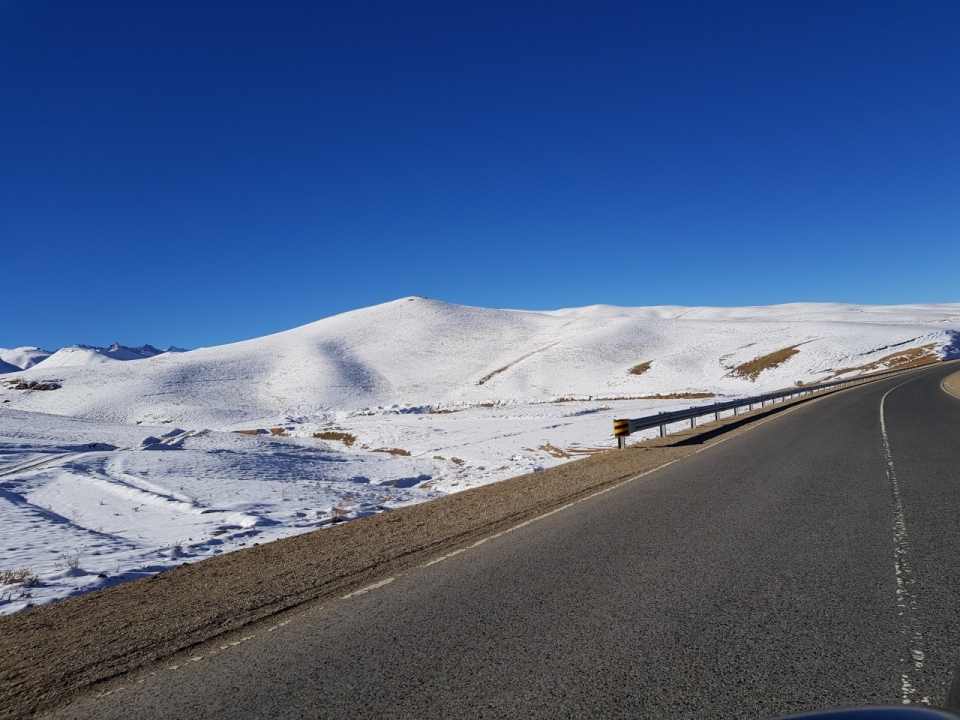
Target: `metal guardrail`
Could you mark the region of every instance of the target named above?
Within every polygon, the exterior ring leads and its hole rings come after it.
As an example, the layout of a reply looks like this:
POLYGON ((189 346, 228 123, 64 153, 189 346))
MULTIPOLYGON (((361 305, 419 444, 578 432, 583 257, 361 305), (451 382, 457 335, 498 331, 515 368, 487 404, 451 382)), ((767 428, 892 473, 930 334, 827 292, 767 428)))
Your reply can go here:
POLYGON ((765 407, 768 402, 772 404, 778 400, 782 402, 793 398, 822 392, 826 390, 856 385, 905 372, 907 368, 865 375, 850 379, 812 385, 798 385, 797 387, 756 396, 700 406, 633 419, 614 419, 614 434, 617 438, 619 448, 626 448, 626 439, 630 434, 659 426, 661 438, 667 434, 666 428, 667 424, 690 419, 691 428, 696 427, 696 419, 713 413, 715 420, 720 420, 720 413, 732 410, 736 416, 741 408, 748 407, 752 412, 755 404, 765 407))

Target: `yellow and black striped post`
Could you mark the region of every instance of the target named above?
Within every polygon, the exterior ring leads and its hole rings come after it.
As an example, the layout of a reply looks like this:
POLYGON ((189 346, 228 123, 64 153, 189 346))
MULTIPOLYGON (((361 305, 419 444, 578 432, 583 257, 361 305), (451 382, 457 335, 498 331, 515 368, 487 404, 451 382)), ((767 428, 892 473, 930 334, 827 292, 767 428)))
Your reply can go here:
POLYGON ((626 437, 630 435, 630 421, 627 419, 614 419, 614 434, 617 438, 618 444, 618 448, 622 449, 626 447, 626 437))

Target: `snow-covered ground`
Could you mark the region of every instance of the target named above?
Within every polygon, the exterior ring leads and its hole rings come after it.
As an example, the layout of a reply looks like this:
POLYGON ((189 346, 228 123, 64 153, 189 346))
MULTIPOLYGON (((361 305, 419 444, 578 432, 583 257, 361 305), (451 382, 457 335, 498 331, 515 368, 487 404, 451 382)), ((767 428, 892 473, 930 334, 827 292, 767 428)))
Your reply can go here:
MULTIPOLYGON (((621 308, 602 306, 539 313, 463 307, 421 298, 405 299, 332 317, 287 332, 230 345, 119 362, 90 356, 80 363, 78 348, 46 355, 29 368, 0 375, 0 573, 26 567, 40 582, 34 586, 0 585, 0 614, 149 574, 172 566, 525 473, 614 445, 611 420, 715 401, 690 395, 740 396, 816 380, 877 370, 920 357, 954 357, 960 354, 960 305, 877 307, 826 304, 799 304, 754 308, 621 308), (658 394, 686 395, 676 399, 650 398, 658 394)), ((32 360, 37 353, 5 351, 3 358, 32 360)))

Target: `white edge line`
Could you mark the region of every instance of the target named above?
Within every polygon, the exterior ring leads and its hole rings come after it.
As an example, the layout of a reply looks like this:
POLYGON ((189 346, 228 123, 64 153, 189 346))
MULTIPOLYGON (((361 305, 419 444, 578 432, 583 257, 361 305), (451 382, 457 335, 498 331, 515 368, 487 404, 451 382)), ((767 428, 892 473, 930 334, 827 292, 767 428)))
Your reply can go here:
MULTIPOLYGON (((901 661, 906 667, 901 669, 901 704, 908 705, 918 702, 926 705, 930 704, 930 697, 917 698, 917 690, 911 681, 911 670, 921 670, 925 657, 923 635, 919 629, 916 614, 916 595, 910 591, 914 580, 910 577, 912 572, 907 558, 909 543, 908 535, 899 486, 885 422, 885 401, 888 395, 900 387, 932 373, 923 373, 907 380, 891 388, 882 396, 880 404, 880 418, 884 457, 887 467, 887 477, 891 487, 894 509, 894 550, 897 606, 898 616, 902 618, 902 632, 908 636, 907 643, 908 657, 901 657, 901 661)), ((943 389, 944 378, 940 385, 943 389)))
POLYGON ((956 372, 943 378, 940 384, 941 389, 948 395, 957 399, 960 399, 960 397, 953 392, 947 389, 945 384, 947 380, 951 378, 955 374, 960 374, 960 370, 956 372))

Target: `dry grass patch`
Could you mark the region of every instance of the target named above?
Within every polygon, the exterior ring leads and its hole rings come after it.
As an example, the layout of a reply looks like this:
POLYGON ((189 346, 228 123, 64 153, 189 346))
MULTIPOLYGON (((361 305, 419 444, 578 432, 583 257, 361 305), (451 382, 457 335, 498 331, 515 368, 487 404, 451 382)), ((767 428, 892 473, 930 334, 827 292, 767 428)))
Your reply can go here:
POLYGON ((659 394, 642 396, 638 399, 650 400, 677 399, 698 399, 713 398, 717 396, 711 392, 683 392, 679 393, 659 394))
POLYGON ((790 358, 799 353, 798 346, 791 346, 757 358, 748 362, 742 364, 731 369, 730 375, 746 378, 755 381, 762 371, 778 367, 790 358))
POLYGON ((936 344, 932 343, 921 347, 907 349, 890 354, 871 363, 860 366, 837 370, 831 377, 834 378, 844 374, 853 373, 866 373, 885 370, 896 370, 912 368, 937 362, 941 359, 935 353, 936 344))
POLYGON ((458 457, 453 457, 449 460, 453 463, 459 466, 464 466, 466 462, 462 459, 458 457))
POLYGON ((634 375, 641 375, 648 371, 652 365, 652 361, 646 361, 629 368, 628 373, 634 375))
POLYGON ((235 433, 247 435, 255 436, 260 434, 260 430, 256 429, 250 430, 239 430, 235 433))
POLYGON ((286 436, 287 434, 285 428, 281 427, 271 428, 270 433, 275 436, 286 436))
POLYGON ((663 394, 659 393, 652 395, 624 396, 620 397, 598 397, 592 399, 595 401, 611 402, 616 401, 643 400, 663 400, 686 399, 703 399, 717 397, 713 392, 681 392, 679 393, 669 393, 663 394))
POLYGON ((22 584, 33 585, 38 583, 38 577, 27 568, 21 568, 17 570, 8 570, 0 571, 0 584, 8 585, 13 584, 22 584))
POLYGON ((313 438, 317 439, 337 441, 343 442, 345 445, 350 446, 356 442, 357 437, 347 432, 335 431, 323 431, 325 432, 314 433, 313 438))
POLYGON ((378 452, 401 456, 410 456, 410 452, 404 449, 400 448, 378 448, 373 450, 373 452, 378 452))
POLYGON ((569 458, 574 456, 548 442, 538 447, 538 449, 547 453, 556 458, 569 458))
POLYGON ((8 570, 0 571, 0 585, 35 585, 39 584, 38 576, 33 573, 27 568, 21 568, 17 570, 8 570))

